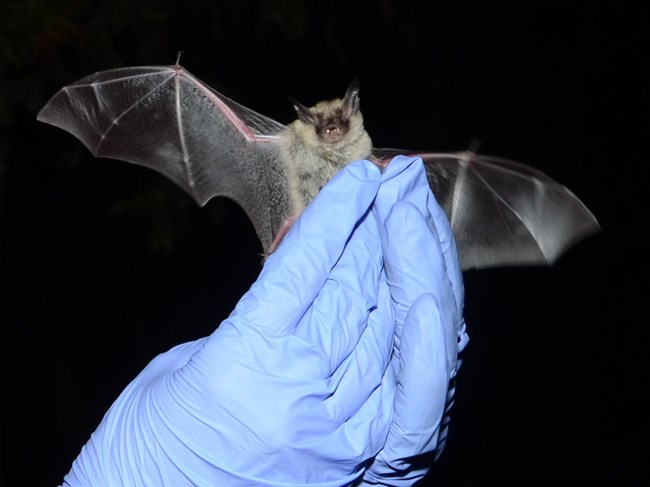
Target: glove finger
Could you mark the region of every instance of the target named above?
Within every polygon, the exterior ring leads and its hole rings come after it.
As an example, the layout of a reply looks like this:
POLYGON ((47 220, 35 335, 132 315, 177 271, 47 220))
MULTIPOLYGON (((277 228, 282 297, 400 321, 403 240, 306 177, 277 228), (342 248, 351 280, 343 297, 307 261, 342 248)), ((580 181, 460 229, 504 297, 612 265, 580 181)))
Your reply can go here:
MULTIPOLYGON (((438 203, 432 192, 426 199, 427 211, 428 209, 427 221, 431 229, 437 234, 444 259, 448 278, 451 285, 456 304, 458 316, 462 319, 464 311, 464 288, 462 274, 455 240, 453 235, 450 221, 442 208, 438 203)), ((465 325, 463 321, 459 331, 459 338, 462 342, 461 351, 468 339, 465 333, 465 325)), ((410 198, 417 195, 408 195, 406 200, 416 203, 417 199, 410 198)))
POLYGON ((354 229, 375 198, 379 185, 380 172, 374 164, 368 161, 357 161, 348 165, 323 188, 294 224, 279 247, 268 259, 258 279, 239 302, 230 318, 223 325, 236 318, 241 324, 250 323, 257 329, 265 328, 277 334, 290 333, 323 286, 332 268, 341 255, 344 247, 354 229))
POLYGON ((386 444, 364 476, 364 484, 387 483, 391 485, 411 485, 428 472, 438 442, 449 389, 449 382, 456 369, 458 313, 452 286, 448 279, 443 253, 435 229, 416 206, 410 202, 400 200, 389 212, 382 237, 387 277, 394 303, 398 325, 403 322, 403 328, 396 338, 396 357, 399 362, 393 416, 386 444))
POLYGON ((456 245, 449 220, 430 189, 424 165, 420 158, 397 156, 388 165, 382 177, 381 186, 373 207, 373 211, 381 227, 392 210, 393 205, 398 201, 408 201, 418 208, 421 214, 425 216, 428 225, 440 243, 449 280, 453 289, 459 316, 462 316, 464 297, 462 278, 456 245), (401 169, 405 163, 410 163, 406 169, 401 169))
MULTIPOLYGON (((326 378, 330 395, 324 403, 330 417, 339 420, 340 424, 348 423, 356 424, 357 436, 364 441, 377 439, 377 434, 384 441, 392 411, 392 395, 395 388, 394 376, 388 369, 391 362, 394 334, 393 320, 390 292, 384 278, 379 285, 377 307, 365 316, 366 323, 356 341, 349 340, 350 348, 349 354, 345 355, 339 351, 339 361, 332 369, 330 376, 326 378), (380 429, 382 423, 386 428, 380 429), (378 393, 379 388, 385 389, 378 393), (362 430, 368 434, 361 434, 362 430)), ((357 329, 346 337, 356 333, 357 329)))
POLYGON ((436 299, 430 294, 424 294, 415 300, 406 317, 401 344, 402 351, 395 395, 393 416, 385 446, 365 473, 363 485, 375 484, 396 486, 410 486, 426 474, 432 462, 427 453, 433 454, 439 439, 449 383, 446 359, 445 331, 436 299))
MULTIPOLYGON (((374 217, 363 219, 353 233, 342 254, 320 292, 306 312, 294 331, 294 335, 303 339, 309 344, 311 352, 320 355, 319 362, 323 367, 322 376, 329 377, 345 358, 358 346, 360 338, 366 329, 370 312, 378 307, 379 299, 379 287, 383 269, 383 257, 381 247, 381 238, 374 217)), ((387 356, 392 344, 392 328, 384 326, 379 332, 378 345, 381 349, 379 355, 387 356)), ((390 294, 384 296, 383 308, 390 308, 390 294)))
MULTIPOLYGON (((323 377, 319 380, 297 381, 308 385, 300 401, 292 404, 292 411, 306 410, 306 414, 294 421, 304 429, 319 432, 320 439, 311 439, 309 448, 315 452, 315 457, 332 459, 332 463, 338 468, 347 464, 359 466, 377 454, 383 446, 387 437, 393 415, 393 402, 396 385, 396 370, 390 364, 393 331, 390 325, 393 321, 391 317, 386 317, 376 309, 372 312, 358 342, 349 355, 343 358, 329 377, 323 377)), ((383 308, 390 310, 390 292, 383 278, 379 287, 380 301, 387 303, 383 308)), ((302 374, 317 361, 302 361, 302 374)), ((327 363, 327 358, 321 362, 327 363)))
MULTIPOLYGON (((355 230, 340 259, 332 270, 330 277, 296 329, 294 334, 308 342, 310 354, 318 354, 320 359, 312 361, 322 368, 318 372, 319 376, 329 378, 331 388, 337 390, 337 401, 342 402, 338 407, 351 414, 381 382, 391 356, 395 322, 391 297, 385 281, 380 234, 376 219, 368 215, 355 230)), ((402 187, 409 187, 409 182, 418 174, 410 168, 419 159, 402 157, 381 177, 399 179, 402 187)), ((384 191, 383 204, 393 204, 396 195, 384 191)), ((306 360, 302 360, 302 374, 310 373, 306 360)))
MULTIPOLYGON (((444 256, 435 227, 431 228, 417 207, 410 203, 402 201, 395 205, 386 221, 382 240, 387 278, 394 304, 397 324, 397 339, 400 340, 400 323, 404 323, 405 316, 414 301, 423 294, 432 294, 438 303, 442 322, 445 328, 446 346, 450 374, 455 375, 458 346, 458 328, 461 323, 452 286, 448 276, 444 256)), ((398 340, 396 348, 399 355, 401 348, 398 340)))

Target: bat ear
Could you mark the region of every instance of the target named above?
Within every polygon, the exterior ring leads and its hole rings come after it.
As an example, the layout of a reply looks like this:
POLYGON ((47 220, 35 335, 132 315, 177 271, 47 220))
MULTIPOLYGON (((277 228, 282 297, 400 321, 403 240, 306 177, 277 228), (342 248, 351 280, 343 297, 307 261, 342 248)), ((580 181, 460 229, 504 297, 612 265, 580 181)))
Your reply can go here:
POLYGON ((348 88, 345 96, 343 100, 344 112, 344 116, 348 119, 355 115, 359 110, 360 101, 359 94, 359 81, 356 77, 352 82, 348 88))
POLYGON ((312 125, 316 125, 316 120, 309 108, 305 106, 291 97, 288 97, 289 100, 296 112, 298 119, 304 123, 312 125))

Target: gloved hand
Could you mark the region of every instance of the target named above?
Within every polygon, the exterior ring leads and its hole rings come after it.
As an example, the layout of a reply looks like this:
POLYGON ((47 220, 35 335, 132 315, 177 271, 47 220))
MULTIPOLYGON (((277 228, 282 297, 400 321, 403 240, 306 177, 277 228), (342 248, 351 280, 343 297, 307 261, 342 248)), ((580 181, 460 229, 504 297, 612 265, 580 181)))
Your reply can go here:
POLYGON ((365 473, 361 485, 410 486, 423 477, 444 449, 449 418, 447 414, 453 403, 454 379, 460 365, 458 354, 468 342, 463 315, 464 293, 459 261, 449 221, 431 193, 421 161, 412 164, 399 173, 394 174, 408 159, 399 156, 389 164, 372 210, 379 222, 385 222, 382 240, 386 272, 395 311, 395 345, 392 365, 397 368, 397 389, 395 393, 393 418, 386 444, 365 473))
POLYGON ((122 486, 343 486, 356 484, 412 485, 427 469, 411 462, 413 456, 433 451, 437 447, 450 381, 457 369, 457 351, 466 343, 462 318, 462 281, 448 221, 431 196, 420 159, 396 158, 382 175, 370 161, 353 162, 327 184, 288 233, 279 247, 267 260, 257 281, 239 302, 231 315, 209 337, 175 347, 155 358, 115 401, 65 477, 63 485, 122 486))

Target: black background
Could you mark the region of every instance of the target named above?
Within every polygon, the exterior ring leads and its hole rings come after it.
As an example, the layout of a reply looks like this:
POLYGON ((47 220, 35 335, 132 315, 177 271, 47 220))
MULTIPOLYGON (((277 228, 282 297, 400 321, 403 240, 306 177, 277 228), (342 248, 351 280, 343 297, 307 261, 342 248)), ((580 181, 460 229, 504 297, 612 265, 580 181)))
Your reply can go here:
POLYGON ((567 185, 597 216, 603 231, 573 246, 553 267, 500 269, 466 272, 466 318, 471 339, 461 373, 448 448, 422 485, 650 485, 646 390, 648 242, 642 232, 648 221, 649 9, 640 2, 529 2, 523 3, 419 2, 379 0, 354 2, 278 0, 273 2, 231 1, 60 1, 35 0, 0 4, 0 124, 0 225, 4 383, 2 419, 2 485, 57 485, 117 394, 152 357, 178 343, 207 335, 224 319, 258 274, 260 247, 240 208, 225 200, 214 200, 201 209, 162 176, 138 166, 93 158, 73 136, 34 120, 37 112, 57 89, 95 71, 130 65, 173 64, 182 49, 182 64, 202 80, 245 105, 285 123, 293 120, 287 94, 306 104, 342 95, 352 78, 360 77, 362 110, 375 145, 427 150, 461 150, 479 139, 482 152, 526 162, 567 185))

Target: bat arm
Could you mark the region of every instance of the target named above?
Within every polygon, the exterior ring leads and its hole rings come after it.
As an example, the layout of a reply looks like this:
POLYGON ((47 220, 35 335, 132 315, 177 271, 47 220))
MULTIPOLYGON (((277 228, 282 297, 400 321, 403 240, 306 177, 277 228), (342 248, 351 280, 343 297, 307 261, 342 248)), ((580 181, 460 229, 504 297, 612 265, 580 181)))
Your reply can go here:
MULTIPOLYGON (((175 96, 176 112, 177 124, 179 132, 179 136, 183 157, 183 163, 187 177, 187 181, 192 189, 192 193, 195 194, 195 179, 190 165, 189 152, 187 146, 184 126, 181 114, 181 104, 180 95, 181 91, 180 86, 180 77, 177 75, 175 77, 175 86, 176 84, 175 96)), ((175 69, 175 70, 178 75, 178 70, 175 69)))
POLYGON ((201 82, 179 65, 173 67, 175 73, 177 84, 180 84, 180 77, 183 76, 191 80, 195 85, 223 114, 242 135, 248 142, 257 142, 268 143, 277 142, 277 136, 273 135, 262 135, 254 133, 246 123, 242 121, 240 117, 225 103, 201 82))
MULTIPOLYGON (((453 191, 451 209, 449 218, 453 229, 462 194, 462 189, 467 168, 475 154, 472 150, 462 152, 436 153, 436 157, 449 158, 458 159, 462 169, 459 173, 455 183, 453 191)), ((392 159, 393 155, 389 156, 373 156, 369 159, 376 164, 382 172, 392 159)), ((426 158, 428 154, 415 152, 410 155, 426 158)), ((409 151, 403 151, 392 149, 388 152, 401 153, 409 153, 409 151)))
POLYGON ((277 248, 283 239, 300 215, 299 214, 295 214, 286 219, 281 228, 279 229, 278 233, 269 247, 268 251, 266 253, 267 257, 273 253, 277 248))
POLYGON ((451 209, 450 214, 450 223, 452 228, 454 228, 457 216, 457 213, 462 195, 462 188, 464 184, 466 172, 472 156, 469 152, 465 157, 461 156, 459 159, 460 168, 453 189, 451 209))
MULTIPOLYGON (((101 134, 98 142, 95 147, 89 147, 91 151, 95 156, 99 156, 102 146, 106 139, 108 133, 117 125, 119 125, 121 119, 132 110, 140 104, 143 99, 145 99, 160 88, 160 86, 167 82, 170 78, 167 78, 156 85, 143 96, 138 99, 119 115, 120 116, 113 119, 110 124, 101 134)), ((94 83, 73 85, 72 87, 67 87, 63 88, 66 94, 70 92, 72 88, 77 89, 79 88, 90 87, 95 94, 95 98, 99 104, 103 98, 97 91, 97 87, 103 83, 92 82, 94 83)))
MULTIPOLYGON (((455 228, 455 223, 460 200, 461 200, 465 178, 468 166, 472 163, 472 159, 476 156, 476 153, 470 150, 454 154, 458 159, 460 167, 455 183, 453 191, 450 221, 452 228, 455 228)), ((535 234, 534 229, 530 226, 528 221, 519 214, 516 209, 512 207, 488 181, 478 173, 474 175, 479 178, 482 182, 501 203, 507 209, 517 218, 535 240, 539 242, 538 236, 535 234)), ((540 249, 546 258, 547 252, 540 242, 540 249)), ((507 227, 508 231, 512 234, 509 227, 507 227)))

